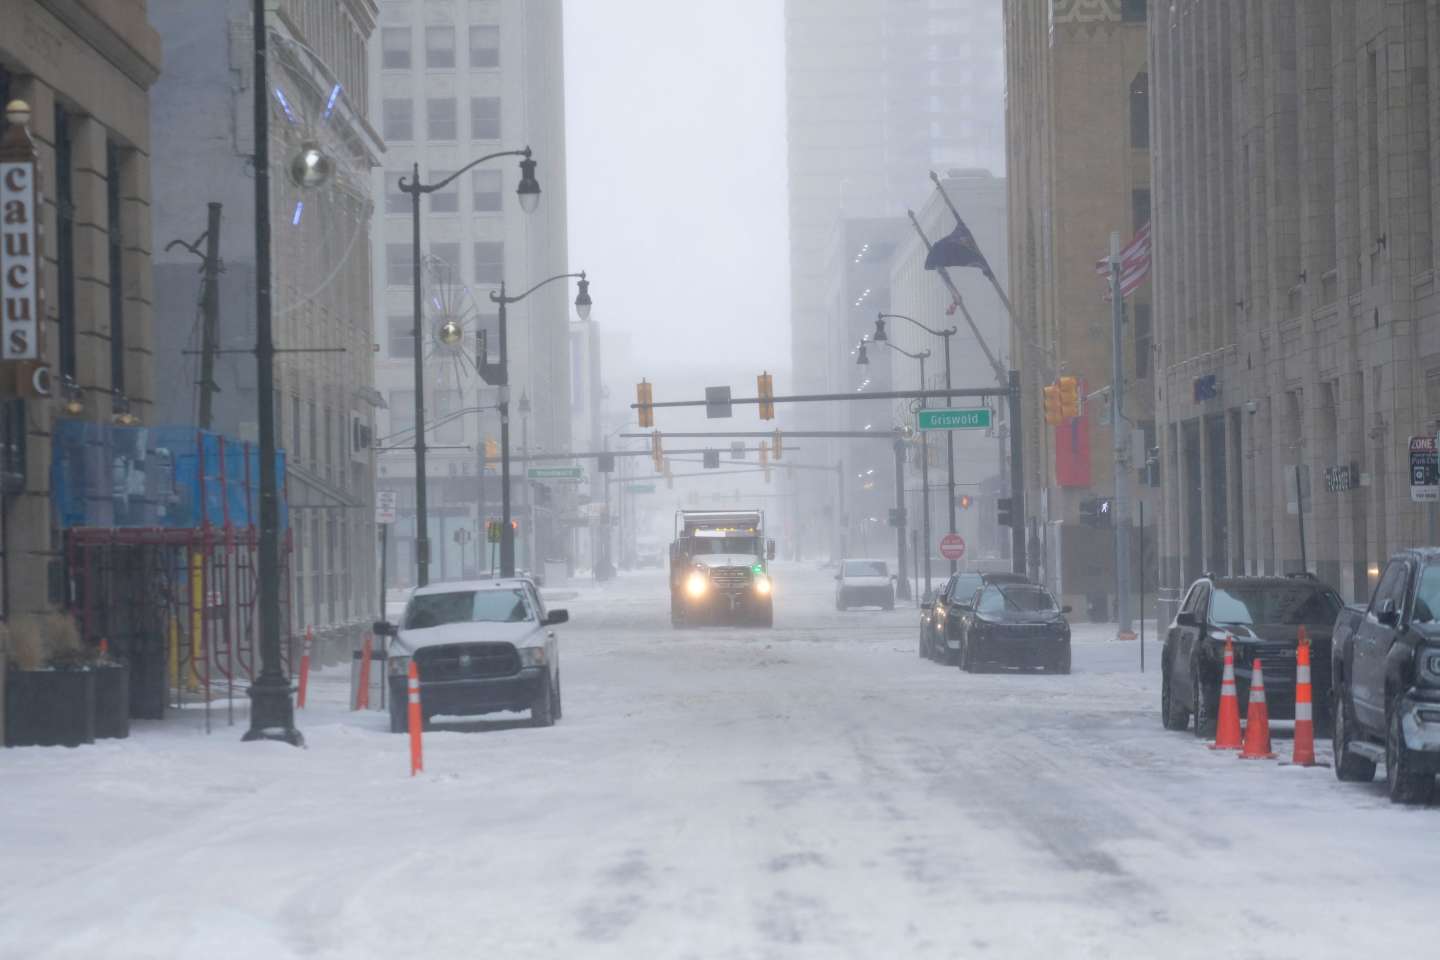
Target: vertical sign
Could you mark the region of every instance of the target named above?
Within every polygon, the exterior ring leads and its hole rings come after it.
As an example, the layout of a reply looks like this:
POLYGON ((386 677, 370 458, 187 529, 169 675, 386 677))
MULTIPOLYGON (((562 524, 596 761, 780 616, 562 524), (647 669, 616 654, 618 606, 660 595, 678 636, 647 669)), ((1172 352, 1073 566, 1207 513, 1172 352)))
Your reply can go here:
POLYGON ((1440 501, 1440 456, 1437 456, 1437 438, 1433 436, 1411 436, 1409 442, 1410 478, 1410 492, 1412 501, 1423 502, 1440 501))
POLYGON ((398 491, 390 490, 380 490, 376 492, 375 523, 382 525, 387 525, 396 523, 398 491))
POLYGON ((32 162, 0 161, 0 357, 6 360, 38 360, 39 286, 36 271, 38 233, 36 214, 35 166, 32 162))

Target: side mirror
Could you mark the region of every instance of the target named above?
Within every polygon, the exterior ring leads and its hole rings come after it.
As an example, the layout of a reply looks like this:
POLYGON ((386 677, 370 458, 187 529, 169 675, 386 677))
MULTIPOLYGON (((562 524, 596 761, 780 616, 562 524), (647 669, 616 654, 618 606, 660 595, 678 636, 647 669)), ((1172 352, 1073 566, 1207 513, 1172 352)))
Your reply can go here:
POLYGON ((544 622, 546 626, 565 623, 569 621, 568 610, 563 609, 553 609, 548 612, 544 622))
POLYGON ((776 543, 774 539, 766 539, 766 556, 767 560, 775 560, 777 551, 776 548, 776 543))
POLYGON ((377 636, 386 636, 393 637, 397 635, 398 631, 395 625, 386 621, 375 621, 372 625, 372 633, 377 636))
POLYGON ((1068 614, 1072 612, 1072 605, 1062 605, 1060 609, 1060 614, 1068 614))
POLYGON ((1377 618, 1380 623, 1387 626, 1395 626, 1399 620, 1399 614, 1397 606, 1393 598, 1387 598, 1381 602, 1377 614, 1377 618))
POLYGON ((1193 613, 1189 612, 1181 612, 1176 614, 1175 622, 1177 626, 1186 627, 1193 627, 1197 626, 1197 621, 1193 613))

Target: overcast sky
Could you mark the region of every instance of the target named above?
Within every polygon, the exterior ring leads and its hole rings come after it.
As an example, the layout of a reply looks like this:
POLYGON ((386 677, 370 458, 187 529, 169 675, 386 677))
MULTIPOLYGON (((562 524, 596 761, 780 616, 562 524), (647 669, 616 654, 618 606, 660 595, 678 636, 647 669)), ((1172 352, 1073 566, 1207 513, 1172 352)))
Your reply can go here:
POLYGON ((641 374, 661 380, 660 364, 734 367, 736 395, 752 395, 754 374, 764 365, 773 371, 789 366, 788 277, 783 3, 778 0, 727 0, 718 4, 671 0, 565 0, 568 214, 571 264, 592 273, 596 319, 609 331, 629 334, 632 357, 605 356, 606 382, 641 374))

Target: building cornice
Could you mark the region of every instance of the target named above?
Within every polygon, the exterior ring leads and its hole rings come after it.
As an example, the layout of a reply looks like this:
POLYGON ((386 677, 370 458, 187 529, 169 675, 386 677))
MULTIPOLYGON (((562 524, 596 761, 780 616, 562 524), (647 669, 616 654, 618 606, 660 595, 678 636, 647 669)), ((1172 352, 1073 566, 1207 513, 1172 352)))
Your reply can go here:
POLYGON ((106 9, 120 5, 118 0, 37 0, 37 4, 101 54, 128 78, 143 89, 151 87, 159 76, 162 60, 162 43, 159 34, 150 25, 145 17, 143 4, 129 4, 133 16, 119 17, 95 12, 102 3, 106 9))

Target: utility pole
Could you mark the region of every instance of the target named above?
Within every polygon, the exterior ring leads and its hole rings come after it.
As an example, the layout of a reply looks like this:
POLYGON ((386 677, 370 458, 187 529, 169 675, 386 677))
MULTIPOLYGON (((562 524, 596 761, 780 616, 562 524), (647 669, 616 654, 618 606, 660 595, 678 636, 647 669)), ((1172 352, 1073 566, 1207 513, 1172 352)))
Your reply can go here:
POLYGON ((1117 632, 1128 634, 1132 625, 1129 590, 1130 544, 1129 514, 1126 494, 1129 435, 1123 413, 1124 371, 1123 305, 1121 281, 1120 234, 1113 231, 1110 236, 1110 280, 1112 304, 1112 359, 1111 414, 1114 495, 1112 505, 1112 519, 1115 537, 1116 593, 1117 632))
POLYGON ((897 542, 897 598, 906 600, 910 599, 910 587, 907 568, 906 531, 907 527, 905 501, 904 467, 905 453, 905 441, 897 430, 893 445, 895 465, 896 513, 895 522, 897 542))
POLYGON ((219 239, 222 205, 213 201, 208 204, 206 249, 203 266, 201 370, 200 374, 199 425, 202 430, 211 430, 213 415, 213 394, 219 391, 214 379, 215 352, 218 344, 218 303, 219 239))

